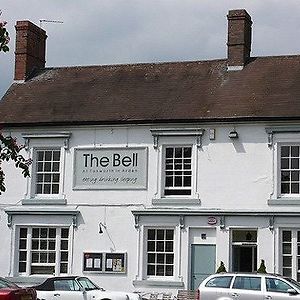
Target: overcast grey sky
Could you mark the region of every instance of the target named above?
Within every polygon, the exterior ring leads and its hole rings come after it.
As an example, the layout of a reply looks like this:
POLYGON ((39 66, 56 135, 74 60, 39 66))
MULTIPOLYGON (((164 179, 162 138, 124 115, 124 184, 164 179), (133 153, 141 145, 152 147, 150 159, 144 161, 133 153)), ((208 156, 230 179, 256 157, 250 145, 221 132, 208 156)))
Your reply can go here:
POLYGON ((15 22, 19 20, 29 20, 39 25, 39 19, 60 20, 63 24, 44 23, 43 27, 48 33, 46 66, 100 65, 105 64, 116 64, 146 62, 201 60, 226 57, 227 21, 226 16, 229 9, 245 8, 251 16, 253 21, 253 33, 252 56, 261 56, 295 54, 300 54, 300 0, 85 0, 6 0, 0 4, 2 15, 0 19, 8 22, 8 29, 12 39, 10 45, 11 50, 8 54, 0 53, 0 98, 13 81, 14 62, 15 22))

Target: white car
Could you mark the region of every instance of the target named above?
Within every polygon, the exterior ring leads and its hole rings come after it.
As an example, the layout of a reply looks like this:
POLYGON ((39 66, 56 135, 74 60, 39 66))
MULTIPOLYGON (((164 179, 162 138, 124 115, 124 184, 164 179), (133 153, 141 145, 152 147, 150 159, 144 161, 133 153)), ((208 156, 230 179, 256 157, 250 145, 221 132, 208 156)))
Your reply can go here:
POLYGON ((106 291, 95 284, 91 280, 86 277, 69 276, 67 277, 53 277, 46 279, 43 283, 35 287, 37 294, 37 300, 141 300, 140 294, 133 293, 110 291, 106 291))
POLYGON ((273 274, 249 273, 222 273, 220 274, 214 274, 205 279, 200 285, 198 289, 198 299, 203 300, 263 300, 267 299, 272 300, 300 300, 300 284, 292 279, 273 274))

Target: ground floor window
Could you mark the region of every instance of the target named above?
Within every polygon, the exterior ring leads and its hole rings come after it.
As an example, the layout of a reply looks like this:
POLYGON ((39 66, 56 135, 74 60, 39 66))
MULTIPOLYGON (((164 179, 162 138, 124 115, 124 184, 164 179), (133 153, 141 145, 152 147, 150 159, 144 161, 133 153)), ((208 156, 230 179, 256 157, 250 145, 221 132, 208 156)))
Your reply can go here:
POLYGON ((37 274, 64 274, 68 273, 69 259, 70 259, 69 254, 69 228, 41 227, 19 227, 18 254, 18 272, 30 275, 37 274))
POLYGON ((281 230, 281 247, 282 275, 293 278, 300 282, 300 229, 287 230, 281 230))
POLYGON ((147 244, 146 248, 147 254, 147 276, 174 276, 174 229, 162 229, 148 228, 147 231, 147 244))

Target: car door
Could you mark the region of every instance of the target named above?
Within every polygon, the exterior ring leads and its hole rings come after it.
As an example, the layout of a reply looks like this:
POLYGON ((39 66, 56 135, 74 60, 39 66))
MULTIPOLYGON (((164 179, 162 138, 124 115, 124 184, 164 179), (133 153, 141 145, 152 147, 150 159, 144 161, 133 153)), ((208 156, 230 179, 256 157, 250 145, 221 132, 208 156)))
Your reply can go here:
POLYGON ((260 276, 236 276, 233 283, 231 290, 229 291, 229 295, 230 299, 237 300, 260 300, 264 299, 262 290, 262 286, 261 282, 262 280, 260 276))
POLYGON ((295 289, 291 285, 284 281, 279 278, 266 277, 265 280, 265 297, 263 297, 267 300, 281 300, 290 299, 288 300, 295 299, 300 299, 300 294, 297 294, 293 295, 289 293, 288 294, 288 290, 295 289))

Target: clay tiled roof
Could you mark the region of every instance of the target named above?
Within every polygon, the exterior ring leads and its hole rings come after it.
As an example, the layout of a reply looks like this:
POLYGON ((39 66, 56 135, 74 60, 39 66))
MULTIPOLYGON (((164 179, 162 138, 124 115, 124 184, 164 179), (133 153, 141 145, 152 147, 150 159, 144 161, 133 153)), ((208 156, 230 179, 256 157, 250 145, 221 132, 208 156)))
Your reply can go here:
POLYGON ((10 126, 57 124, 96 124, 137 123, 215 121, 286 119, 300 119, 300 56, 270 57, 252 58, 242 71, 226 71, 226 60, 148 64, 77 67, 55 68, 46 68, 39 71, 24 83, 14 83, 7 92, 0 103, 0 124, 10 126))

